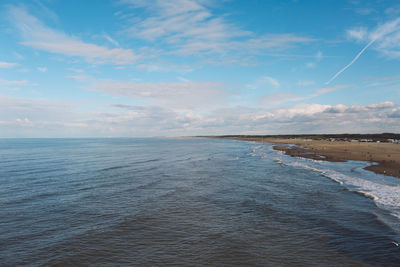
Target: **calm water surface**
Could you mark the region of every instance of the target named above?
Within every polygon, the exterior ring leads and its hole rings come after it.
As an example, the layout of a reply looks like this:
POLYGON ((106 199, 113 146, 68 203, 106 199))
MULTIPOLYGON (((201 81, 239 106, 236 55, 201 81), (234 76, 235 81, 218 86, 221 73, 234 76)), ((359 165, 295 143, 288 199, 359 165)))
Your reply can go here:
POLYGON ((218 139, 171 139, 0 139, 0 261, 2 266, 29 265, 142 265, 163 266, 167 265, 262 266, 292 265, 357 266, 397 266, 400 262, 400 248, 396 245, 400 240, 400 180, 361 170, 365 163, 359 162, 334 163, 291 158, 271 149, 271 145, 218 139))

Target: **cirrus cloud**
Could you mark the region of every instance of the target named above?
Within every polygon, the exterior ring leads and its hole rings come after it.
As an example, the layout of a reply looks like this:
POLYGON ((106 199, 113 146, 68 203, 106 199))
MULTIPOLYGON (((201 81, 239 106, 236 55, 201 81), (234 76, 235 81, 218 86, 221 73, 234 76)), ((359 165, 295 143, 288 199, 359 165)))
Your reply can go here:
POLYGON ((70 36, 60 31, 57 31, 43 24, 39 19, 28 13, 26 9, 22 7, 9 7, 9 15, 22 36, 23 40, 20 44, 44 51, 74 57, 81 57, 92 63, 102 64, 106 63, 110 63, 119 65, 130 64, 136 61, 140 57, 134 54, 132 50, 117 48, 112 49, 94 44, 85 42, 73 36, 70 36))
POLYGON ((244 30, 234 24, 229 22, 224 16, 218 16, 213 13, 207 1, 197 0, 178 0, 174 1, 152 0, 147 1, 137 0, 124 0, 120 2, 132 8, 146 12, 146 17, 142 19, 135 17, 129 21, 125 32, 133 38, 139 38, 152 43, 159 42, 167 45, 171 48, 168 53, 182 55, 192 55, 216 53, 224 55, 228 52, 234 52, 242 54, 250 53, 255 54, 266 51, 287 49, 297 45, 317 41, 312 38, 289 33, 275 34, 257 34, 251 31, 244 30))

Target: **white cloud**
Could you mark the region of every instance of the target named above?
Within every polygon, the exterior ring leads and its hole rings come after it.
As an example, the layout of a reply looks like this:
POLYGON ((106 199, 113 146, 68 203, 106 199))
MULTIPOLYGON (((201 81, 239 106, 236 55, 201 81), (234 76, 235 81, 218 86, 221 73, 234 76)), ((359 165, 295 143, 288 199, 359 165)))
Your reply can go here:
POLYGON ((74 81, 76 81, 83 82, 81 81, 86 81, 92 79, 92 77, 88 75, 82 74, 77 74, 75 75, 70 75, 66 77, 76 80, 74 81))
POLYGON ((24 86, 29 84, 30 83, 26 80, 9 80, 1 79, 0 77, 0 89, 10 89, 10 87, 15 89, 19 89, 17 88, 14 87, 16 86, 24 86))
POLYGON ((263 105, 279 105, 283 103, 297 101, 303 100, 305 98, 296 95, 292 93, 276 93, 272 94, 268 94, 261 98, 260 103, 263 105))
POLYGON ((230 32, 227 24, 220 18, 214 17, 208 9, 202 5, 201 1, 188 0, 166 1, 157 0, 153 1, 123 1, 137 8, 143 8, 152 14, 129 29, 129 32, 134 36, 149 40, 155 40, 161 38, 170 43, 175 43, 189 37, 194 39, 205 40, 220 40, 232 35, 237 36, 241 36, 247 33, 239 30, 234 32, 230 32))
POLYGON ((251 53, 261 53, 267 51, 279 51, 285 49, 291 48, 295 46, 300 44, 309 43, 316 40, 311 38, 306 37, 298 36, 291 34, 265 34, 267 35, 257 36, 251 38, 238 41, 232 40, 227 42, 223 44, 223 48, 229 50, 237 50, 243 53, 246 53, 246 51, 251 51, 251 53))
POLYGON ((160 41, 165 43, 171 47, 170 53, 182 55, 190 55, 204 53, 212 53, 225 54, 230 51, 244 53, 258 53, 262 51, 286 49, 302 43, 308 43, 316 40, 311 38, 289 34, 268 34, 259 36, 252 32, 243 30, 227 21, 225 17, 214 15, 211 9, 207 6, 208 2, 200 0, 180 0, 174 1, 152 0, 146 1, 130 0, 120 1, 131 6, 131 7, 143 9, 147 12, 146 18, 141 20, 137 18, 131 20, 132 26, 125 31, 134 38, 140 38, 152 42, 160 41))
POLYGON ((324 112, 329 106, 330 105, 312 104, 300 104, 287 108, 276 109, 274 112, 277 116, 277 119, 281 120, 284 119, 292 118, 296 116, 311 116, 320 113, 324 112))
POLYGON ((366 49, 372 45, 376 40, 377 39, 374 39, 370 41, 357 55, 345 66, 334 75, 333 75, 331 79, 326 82, 325 84, 329 84, 334 80, 342 73, 357 61, 358 58, 364 53, 366 49))
POLYGON ((0 68, 11 68, 17 65, 17 63, 7 62, 0 62, 0 68))
POLYGON ((324 57, 322 52, 320 51, 318 51, 314 57, 315 58, 314 61, 310 62, 308 62, 304 65, 308 68, 315 68, 318 62, 320 62, 323 58, 324 57))
POLYGON ((16 122, 21 125, 26 125, 30 123, 30 120, 27 118, 22 119, 18 118, 17 117, 16 122))
POLYGON ((47 72, 47 68, 45 67, 38 67, 37 70, 44 73, 45 72, 47 72))
MULTIPOLYGON (((138 127, 140 132, 143 127, 147 127, 149 133, 172 135, 244 134, 248 133, 257 134, 279 134, 283 131, 287 133, 337 133, 376 132, 400 129, 400 123, 396 118, 398 110, 380 109, 372 109, 362 105, 359 111, 355 112, 352 106, 339 105, 299 104, 293 106, 271 109, 260 109, 241 107, 222 108, 206 114, 193 113, 192 111, 177 112, 170 109, 155 107, 146 107, 123 105, 113 105, 113 107, 121 109, 122 113, 110 113, 106 116, 98 117, 97 122, 105 127, 111 123, 116 131, 126 131, 131 127, 138 127), (336 112, 330 111, 336 108, 336 112)), ((389 106, 389 104, 380 103, 375 106, 389 106)))
POLYGON ((71 68, 67 68, 67 70, 77 73, 83 73, 86 72, 82 69, 71 68))
POLYGON ((40 20, 28 13, 24 8, 18 7, 11 7, 9 11, 11 18, 22 35, 23 39, 22 44, 28 46, 44 51, 74 57, 82 57, 92 63, 111 63, 119 65, 134 63, 139 57, 132 52, 132 50, 118 48, 112 49, 94 44, 84 42, 77 38, 52 29, 43 24, 40 20))
POLYGON ((278 80, 272 77, 268 76, 263 76, 257 79, 253 82, 246 85, 246 88, 255 90, 260 88, 265 90, 266 84, 270 85, 275 88, 279 88, 280 86, 280 84, 278 80))
POLYGON ((15 98, 0 94, 0 106, 2 107, 2 111, 0 115, 0 120, 6 121, 17 121, 21 118, 27 118, 31 121, 46 120, 60 120, 67 119, 68 116, 64 114, 64 111, 72 108, 72 105, 59 101, 53 101, 42 99, 37 99, 15 98))
POLYGON ((379 41, 384 42, 388 40, 386 38, 392 39, 393 35, 390 34, 397 34, 400 29, 400 16, 399 18, 392 20, 378 26, 371 32, 370 31, 369 38, 372 39, 382 39, 379 41))
POLYGON ((367 105, 366 108, 369 109, 382 109, 391 108, 395 106, 395 104, 394 103, 390 101, 385 101, 387 102, 384 102, 376 104, 367 105))
POLYGON ((350 85, 345 84, 343 85, 337 85, 333 87, 328 87, 317 89, 314 93, 303 96, 301 96, 291 93, 280 93, 268 94, 261 98, 260 103, 263 105, 279 105, 288 102, 292 102, 305 100, 314 98, 324 94, 345 88, 350 87, 350 85))
POLYGON ((188 73, 194 71, 194 68, 189 65, 179 65, 173 64, 159 63, 154 62, 150 63, 138 64, 137 67, 140 70, 145 70, 148 72, 175 72, 183 74, 188 73))
POLYGON ((359 106, 351 106, 347 107, 343 105, 338 105, 329 107, 325 112, 330 113, 360 113, 365 112, 367 113, 373 111, 378 111, 387 109, 392 108, 396 106, 393 102, 387 101, 388 102, 384 102, 376 104, 366 105, 362 106, 358 105, 359 106))
POLYGON ((334 75, 330 80, 325 83, 328 84, 334 80, 342 73, 357 61, 360 56, 371 46, 374 44, 376 50, 391 58, 400 58, 400 17, 393 20, 377 26, 375 29, 368 32, 367 29, 362 27, 348 30, 347 33, 349 37, 354 39, 358 41, 363 41, 368 42, 356 56, 345 66, 334 75))
POLYGON ((363 27, 348 30, 347 32, 349 37, 358 41, 370 42, 375 41, 374 49, 388 56, 391 56, 395 58, 400 57, 400 17, 379 25, 373 29, 369 30, 363 27))
POLYGON ((190 81, 186 82, 143 83, 127 81, 125 82, 110 80, 98 80, 89 90, 107 93, 112 95, 146 99, 152 101, 156 104, 166 107, 177 109, 204 109, 208 110, 209 108, 226 104, 227 99, 229 94, 220 82, 194 82, 190 81))
POLYGON ((306 133, 344 133, 396 131, 400 131, 400 107, 392 102, 386 102, 362 106, 303 104, 277 108, 254 108, 240 107, 220 108, 208 113, 198 112, 191 110, 177 110, 171 107, 153 106, 136 106, 112 103, 97 106, 96 111, 84 112, 80 108, 81 103, 69 103, 65 101, 53 101, 42 99, 13 98, 8 96, 0 95, 0 105, 2 109, 0 116, 0 137, 43 137, 78 136, 82 137, 111 136, 141 136, 180 135, 241 134, 250 133, 257 134, 306 133))
POLYGON ((356 7, 355 12, 361 15, 368 15, 374 12, 377 12, 372 8, 362 7, 364 8, 357 8, 356 7))
POLYGON ((11 85, 27 85, 28 83, 28 81, 26 80, 4 80, 0 79, 0 84, 11 85))
MULTIPOLYGON (((0 94, 0 105, 2 108, 0 114, 0 137, 49 137, 72 136, 91 136, 89 125, 83 122, 86 118, 87 114, 79 114, 74 109, 75 105, 62 101, 54 101, 42 99, 15 98, 0 94)), ((100 130, 95 128, 93 131, 100 130)))
POLYGON ((392 109, 392 110, 388 115, 389 118, 400 118, 400 108, 394 108, 396 109, 392 109))
POLYGON ((315 93, 310 95, 310 96, 315 97, 320 95, 323 94, 330 92, 336 91, 336 90, 349 87, 349 85, 336 85, 338 86, 331 87, 327 87, 316 90, 316 92, 315 93))
MULTIPOLYGON (((310 104, 300 104, 292 106, 273 109, 240 111, 241 116, 236 118, 236 123, 237 127, 228 128, 228 133, 235 134, 239 131, 244 134, 246 133, 259 134, 282 134, 282 132, 291 133, 360 133, 390 131, 399 131, 400 127, 400 121, 396 120, 397 111, 392 111, 387 108, 374 109, 367 106, 359 106, 360 108, 356 113, 352 106, 338 105, 334 106, 330 105, 310 104), (335 112, 331 111, 335 108, 335 112)), ((236 116, 235 112, 225 110, 223 114, 234 114, 233 117, 236 116)), ((382 103, 375 106, 389 106, 389 103, 383 104, 382 103)))
POLYGON ((274 78, 267 76, 265 76, 264 79, 271 85, 276 88, 280 87, 280 83, 274 78))
POLYGON ((392 111, 388 109, 371 109, 361 105, 364 109, 357 112, 348 112, 352 107, 341 105, 300 104, 292 106, 272 109, 248 109, 240 107, 217 110, 210 115, 195 123, 207 125, 207 129, 197 126, 197 129, 201 129, 205 135, 214 132, 221 134, 268 134, 297 133, 358 133, 391 131, 395 131, 400 129, 400 121, 396 120, 397 111, 392 111), (336 112, 329 112, 335 107, 336 112))
POLYGON ((363 41, 367 37, 368 33, 366 28, 364 27, 357 27, 359 28, 355 28, 347 30, 347 34, 350 39, 354 39, 358 41, 363 41))

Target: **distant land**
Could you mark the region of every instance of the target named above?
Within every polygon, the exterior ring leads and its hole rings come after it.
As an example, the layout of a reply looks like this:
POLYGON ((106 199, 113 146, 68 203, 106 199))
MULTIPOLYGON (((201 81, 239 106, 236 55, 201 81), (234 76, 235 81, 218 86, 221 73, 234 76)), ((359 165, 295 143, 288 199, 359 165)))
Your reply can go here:
POLYGON ((400 134, 392 133, 382 133, 380 134, 311 134, 289 135, 233 135, 211 136, 199 136, 197 137, 220 138, 248 141, 276 143, 273 147, 276 150, 282 151, 287 155, 295 157, 300 157, 328 161, 340 161, 355 160, 372 162, 373 164, 363 168, 376 173, 400 178, 400 134))

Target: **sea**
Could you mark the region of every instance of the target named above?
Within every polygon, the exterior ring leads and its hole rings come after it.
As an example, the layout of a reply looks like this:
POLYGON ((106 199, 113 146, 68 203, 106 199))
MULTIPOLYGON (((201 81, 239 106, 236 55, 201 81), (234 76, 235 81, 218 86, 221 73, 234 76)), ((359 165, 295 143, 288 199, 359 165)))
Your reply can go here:
POLYGON ((400 266, 400 179, 376 174, 363 169, 368 163, 355 161, 341 162, 326 162, 287 156, 272 148, 273 144, 209 138, 107 138, 103 139, 0 139, 0 266, 400 266))

